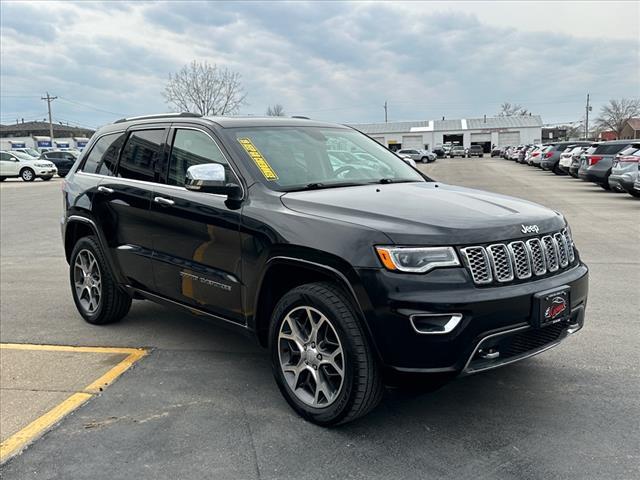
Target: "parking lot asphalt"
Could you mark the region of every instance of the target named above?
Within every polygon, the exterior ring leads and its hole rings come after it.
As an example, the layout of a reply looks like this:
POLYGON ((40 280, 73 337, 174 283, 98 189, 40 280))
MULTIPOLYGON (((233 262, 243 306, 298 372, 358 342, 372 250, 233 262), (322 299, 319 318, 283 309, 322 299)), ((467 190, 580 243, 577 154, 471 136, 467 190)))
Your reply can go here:
POLYGON ((574 239, 590 269, 590 295, 584 329, 558 347, 526 361, 478 375, 458 379, 438 391, 420 395, 388 390, 380 407, 361 420, 335 429, 322 429, 298 418, 280 395, 272 379, 267 353, 245 338, 194 317, 138 300, 125 320, 113 326, 96 327, 85 324, 73 306, 59 232, 61 209, 60 180, 27 184, 7 180, 0 187, 0 341, 95 346, 150 347, 151 353, 100 395, 93 398, 21 454, 0 467, 3 479, 118 479, 122 478, 309 479, 325 478, 568 479, 606 478, 633 479, 640 477, 640 350, 640 299, 637 288, 640 283, 640 202, 627 195, 607 192, 594 185, 500 159, 447 159, 419 167, 438 180, 526 198, 563 212, 572 227, 574 239))

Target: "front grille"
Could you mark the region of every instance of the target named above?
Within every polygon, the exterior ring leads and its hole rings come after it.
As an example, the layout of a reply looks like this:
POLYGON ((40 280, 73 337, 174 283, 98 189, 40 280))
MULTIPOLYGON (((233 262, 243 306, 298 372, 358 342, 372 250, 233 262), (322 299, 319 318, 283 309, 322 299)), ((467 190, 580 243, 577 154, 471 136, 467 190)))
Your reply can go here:
POLYGON ((546 235, 539 238, 534 237, 524 241, 515 241, 508 244, 499 243, 486 246, 478 246, 466 247, 461 249, 462 256, 474 282, 479 285, 486 285, 494 282, 503 283, 531 278, 533 276, 541 276, 568 267, 575 259, 573 242, 567 228, 552 235, 546 235))
POLYGON ((503 346, 500 351, 502 358, 509 358, 523 354, 541 348, 558 340, 560 336, 566 329, 566 325, 561 323, 556 324, 537 329, 533 329, 514 334, 503 346))

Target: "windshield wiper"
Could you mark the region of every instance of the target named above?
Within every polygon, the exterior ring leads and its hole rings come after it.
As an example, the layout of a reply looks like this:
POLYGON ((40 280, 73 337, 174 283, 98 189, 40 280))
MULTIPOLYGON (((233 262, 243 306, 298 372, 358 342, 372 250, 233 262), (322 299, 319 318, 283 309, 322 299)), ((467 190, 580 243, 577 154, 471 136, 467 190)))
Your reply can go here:
POLYGON ((303 187, 295 188, 287 191, 296 191, 311 190, 332 188, 352 186, 360 186, 365 185, 364 183, 348 182, 332 183, 328 183, 315 182, 307 184, 303 187))
POLYGON ((388 184, 395 183, 402 183, 419 182, 419 180, 409 179, 400 179, 386 178, 382 178, 372 183, 388 184))

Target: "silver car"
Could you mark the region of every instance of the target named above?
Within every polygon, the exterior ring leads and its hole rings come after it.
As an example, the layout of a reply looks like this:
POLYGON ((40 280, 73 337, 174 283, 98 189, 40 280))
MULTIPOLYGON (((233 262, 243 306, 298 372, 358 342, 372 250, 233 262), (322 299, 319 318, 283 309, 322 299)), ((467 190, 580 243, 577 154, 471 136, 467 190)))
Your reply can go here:
POLYGON ((611 173, 608 180, 611 189, 618 192, 628 192, 635 197, 633 188, 634 184, 638 178, 638 167, 640 159, 640 143, 634 143, 622 151, 614 158, 611 173))
POLYGON ((402 149, 397 152, 400 155, 407 156, 411 158, 417 162, 419 161, 423 163, 432 162, 436 160, 436 156, 434 153, 424 149, 402 149))

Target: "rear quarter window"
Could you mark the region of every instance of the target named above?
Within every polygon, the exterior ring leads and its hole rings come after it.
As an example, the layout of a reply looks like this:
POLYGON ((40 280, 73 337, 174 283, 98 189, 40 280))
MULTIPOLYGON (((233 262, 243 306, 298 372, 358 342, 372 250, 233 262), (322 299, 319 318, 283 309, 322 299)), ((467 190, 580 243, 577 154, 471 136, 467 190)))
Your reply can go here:
POLYGON ((109 176, 113 176, 115 171, 115 165, 117 162, 118 155, 124 141, 125 132, 109 134, 100 138, 91 149, 91 150, 85 158, 81 167, 81 170, 86 173, 95 173, 109 176))
POLYGON ((593 153, 597 155, 614 155, 618 153, 627 147, 628 147, 628 144, 621 143, 619 144, 604 144, 597 147, 593 153))

